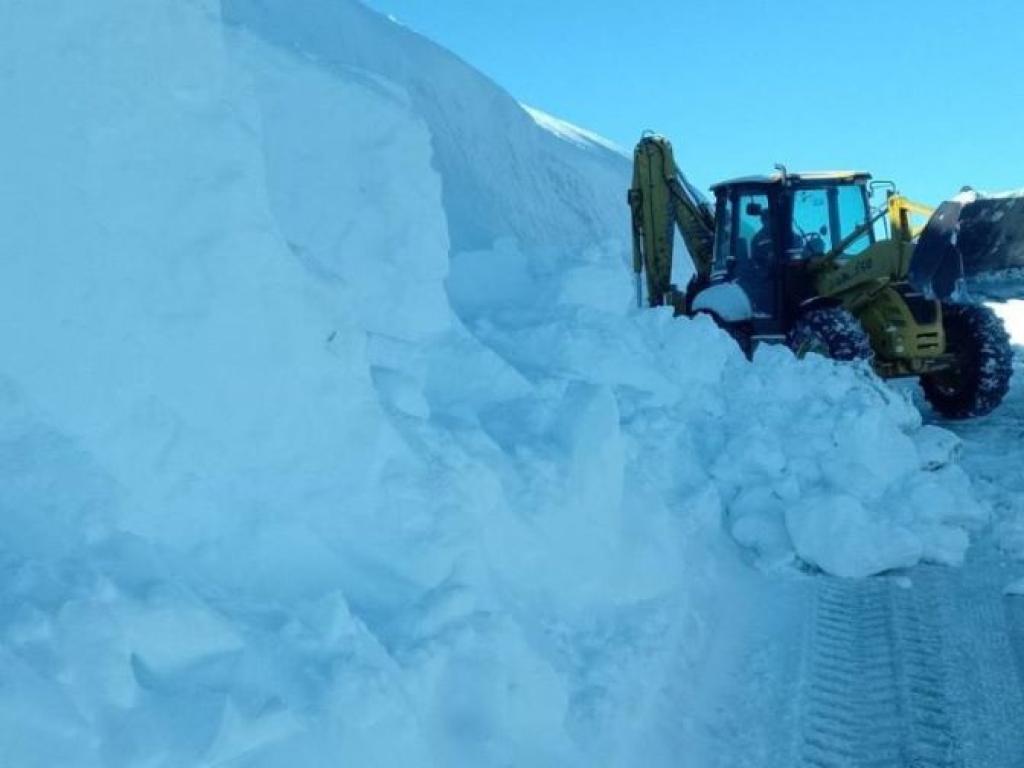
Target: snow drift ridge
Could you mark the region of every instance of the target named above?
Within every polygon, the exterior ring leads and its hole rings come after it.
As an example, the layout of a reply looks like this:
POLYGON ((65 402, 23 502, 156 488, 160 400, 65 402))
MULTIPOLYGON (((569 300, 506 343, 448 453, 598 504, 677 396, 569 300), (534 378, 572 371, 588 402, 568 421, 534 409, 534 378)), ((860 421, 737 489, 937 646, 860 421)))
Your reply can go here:
POLYGON ((353 1, 326 3, 321 0, 223 0, 224 19, 285 50, 295 51, 334 72, 353 69, 373 73, 400 87, 407 95, 413 112, 425 121, 431 135, 435 166, 443 178, 443 197, 453 249, 460 251, 487 248, 498 238, 515 238, 527 246, 544 245, 578 247, 597 240, 620 236, 624 226, 605 212, 623 206, 619 180, 627 171, 627 163, 619 154, 596 144, 589 148, 571 147, 539 126, 510 95, 479 72, 433 42, 353 1))

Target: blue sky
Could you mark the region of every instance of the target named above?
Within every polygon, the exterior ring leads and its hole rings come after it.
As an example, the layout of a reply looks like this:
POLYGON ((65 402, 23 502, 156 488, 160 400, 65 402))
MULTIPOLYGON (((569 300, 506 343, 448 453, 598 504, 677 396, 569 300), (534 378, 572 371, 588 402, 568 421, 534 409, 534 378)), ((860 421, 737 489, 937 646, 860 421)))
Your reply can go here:
POLYGON ((770 171, 774 162, 784 162, 792 169, 859 168, 896 181, 904 192, 932 204, 968 183, 981 189, 1024 188, 1024 1, 980 0, 975 4, 945 0, 730 0, 649 0, 641 4, 587 0, 368 0, 368 4, 444 45, 497 81, 519 100, 596 131, 630 149, 643 129, 651 128, 672 138, 682 170, 701 188, 731 176, 770 171))

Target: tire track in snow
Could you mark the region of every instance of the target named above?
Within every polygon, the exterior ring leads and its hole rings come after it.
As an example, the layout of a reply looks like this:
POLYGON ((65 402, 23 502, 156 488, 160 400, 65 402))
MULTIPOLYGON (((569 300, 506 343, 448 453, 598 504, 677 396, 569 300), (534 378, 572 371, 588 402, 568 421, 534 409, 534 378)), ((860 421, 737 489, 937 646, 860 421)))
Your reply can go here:
POLYGON ((1013 599, 1003 598, 1002 589, 1008 579, 1007 573, 993 557, 986 562, 969 564, 961 571, 948 571, 935 567, 926 570, 924 586, 940 596, 938 606, 943 616, 943 659, 950 684, 948 690, 956 706, 957 716, 955 723, 965 765, 969 768, 976 766, 1024 766, 1024 689, 1018 659, 1020 636, 1014 633, 1009 612, 1013 599))
POLYGON ((888 583, 881 581, 857 582, 821 577, 813 614, 803 699, 803 715, 799 750, 803 765, 815 768, 843 768, 865 765, 899 765, 901 708, 897 693, 891 603, 888 583))
POLYGON ((923 565, 910 572, 912 585, 905 589, 890 578, 850 581, 820 576, 804 652, 805 656, 801 695, 801 723, 796 752, 805 768, 977 768, 1024 766, 1024 699, 1006 613, 997 583, 1002 576, 992 567, 969 567, 964 571, 923 565))

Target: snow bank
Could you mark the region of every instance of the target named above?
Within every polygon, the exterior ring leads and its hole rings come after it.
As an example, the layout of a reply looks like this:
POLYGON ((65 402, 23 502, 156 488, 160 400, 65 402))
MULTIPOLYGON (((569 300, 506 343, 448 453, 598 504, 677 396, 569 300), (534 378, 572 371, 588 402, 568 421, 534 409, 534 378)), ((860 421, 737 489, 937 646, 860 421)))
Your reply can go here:
POLYGON ((955 563, 978 516, 948 432, 921 426, 916 410, 866 372, 765 348, 751 366, 710 322, 632 310, 624 244, 626 161, 601 146, 567 142, 540 127, 507 94, 442 49, 350 1, 249 2, 201 0, 112 0, 101 5, 50 0, 16 7, 16 21, 0 28, 0 85, 14 109, 0 127, 0 323, 4 352, 0 364, 0 716, 7 760, 16 765, 475 765, 669 765, 693 734, 678 694, 702 658, 742 566, 729 532, 767 569, 802 560, 843 575, 861 575, 927 558, 955 563))
MULTIPOLYGON (((356 659, 361 668, 386 671, 394 663, 362 622, 351 615, 340 585, 374 570, 372 535, 356 564, 342 546, 375 515, 382 475, 404 471, 403 450, 385 419, 366 355, 366 328, 345 285, 304 265, 271 215, 260 113, 243 74, 229 59, 215 3, 146 1, 89 5, 58 1, 22 7, 3 35, 2 93, 19 108, 0 130, 6 172, 0 193, 5 403, 3 520, 3 728, 7 760, 20 765, 201 764, 265 752, 312 764, 329 751, 363 763, 386 756, 408 763, 426 750, 392 680, 344 672, 330 659, 356 659), (324 703, 358 702, 363 721, 339 720, 324 703), (323 669, 309 678, 300 672, 316 663, 323 669)), ((446 254, 439 181, 431 171, 429 138, 421 123, 368 87, 333 93, 403 135, 409 153, 389 160, 397 173, 404 160, 418 163, 421 219, 410 221, 409 237, 427 243, 421 224, 434 226, 437 259, 446 254)), ((421 546, 427 537, 403 520, 395 522, 421 546)), ((381 537, 396 531, 382 518, 375 527, 381 537)))
POLYGON ((605 239, 621 237, 624 227, 620 216, 608 216, 624 206, 621 180, 629 171, 627 158, 601 144, 571 145, 538 125, 513 97, 454 55, 405 27, 387 20, 352 0, 223 0, 225 19, 286 50, 294 51, 330 72, 355 69, 388 79, 406 93, 412 108, 430 130, 435 165, 442 177, 442 193, 452 247, 458 251, 489 248, 497 238, 513 238, 525 246, 550 245, 574 248, 605 239))
POLYGON ((717 332, 706 318, 675 319, 667 312, 646 311, 625 318, 613 309, 629 303, 629 282, 607 271, 597 250, 576 263, 563 257, 564 271, 554 275, 545 257, 520 255, 520 266, 513 271, 507 251, 490 260, 519 275, 518 281, 502 280, 502 286, 522 284, 518 303, 481 301, 471 288, 480 283, 480 265, 490 262, 478 253, 456 258, 449 284, 454 303, 484 343, 524 370, 600 384, 615 390, 626 433, 633 442, 638 469, 670 508, 684 508, 709 487, 720 500, 727 527, 767 567, 793 563, 795 556, 840 576, 865 576, 927 560, 955 564, 961 562, 968 542, 966 530, 984 523, 985 513, 972 498, 968 478, 956 464, 960 440, 934 425, 922 427, 920 414, 905 395, 888 387, 865 369, 841 365, 816 357, 797 362, 784 347, 761 347, 752 365, 745 361, 729 338, 717 332), (524 275, 538 275, 533 285, 524 275))

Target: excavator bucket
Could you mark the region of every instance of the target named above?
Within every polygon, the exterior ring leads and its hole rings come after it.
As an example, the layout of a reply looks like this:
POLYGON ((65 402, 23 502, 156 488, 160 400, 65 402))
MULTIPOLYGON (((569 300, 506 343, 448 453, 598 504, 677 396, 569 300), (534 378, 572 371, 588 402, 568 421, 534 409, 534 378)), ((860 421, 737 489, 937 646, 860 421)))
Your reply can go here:
POLYGON ((985 195, 966 190, 937 208, 919 237, 910 267, 909 281, 920 289, 941 298, 947 298, 957 291, 962 276, 970 293, 986 298, 1000 300, 1024 297, 1024 191, 998 195, 985 195))

